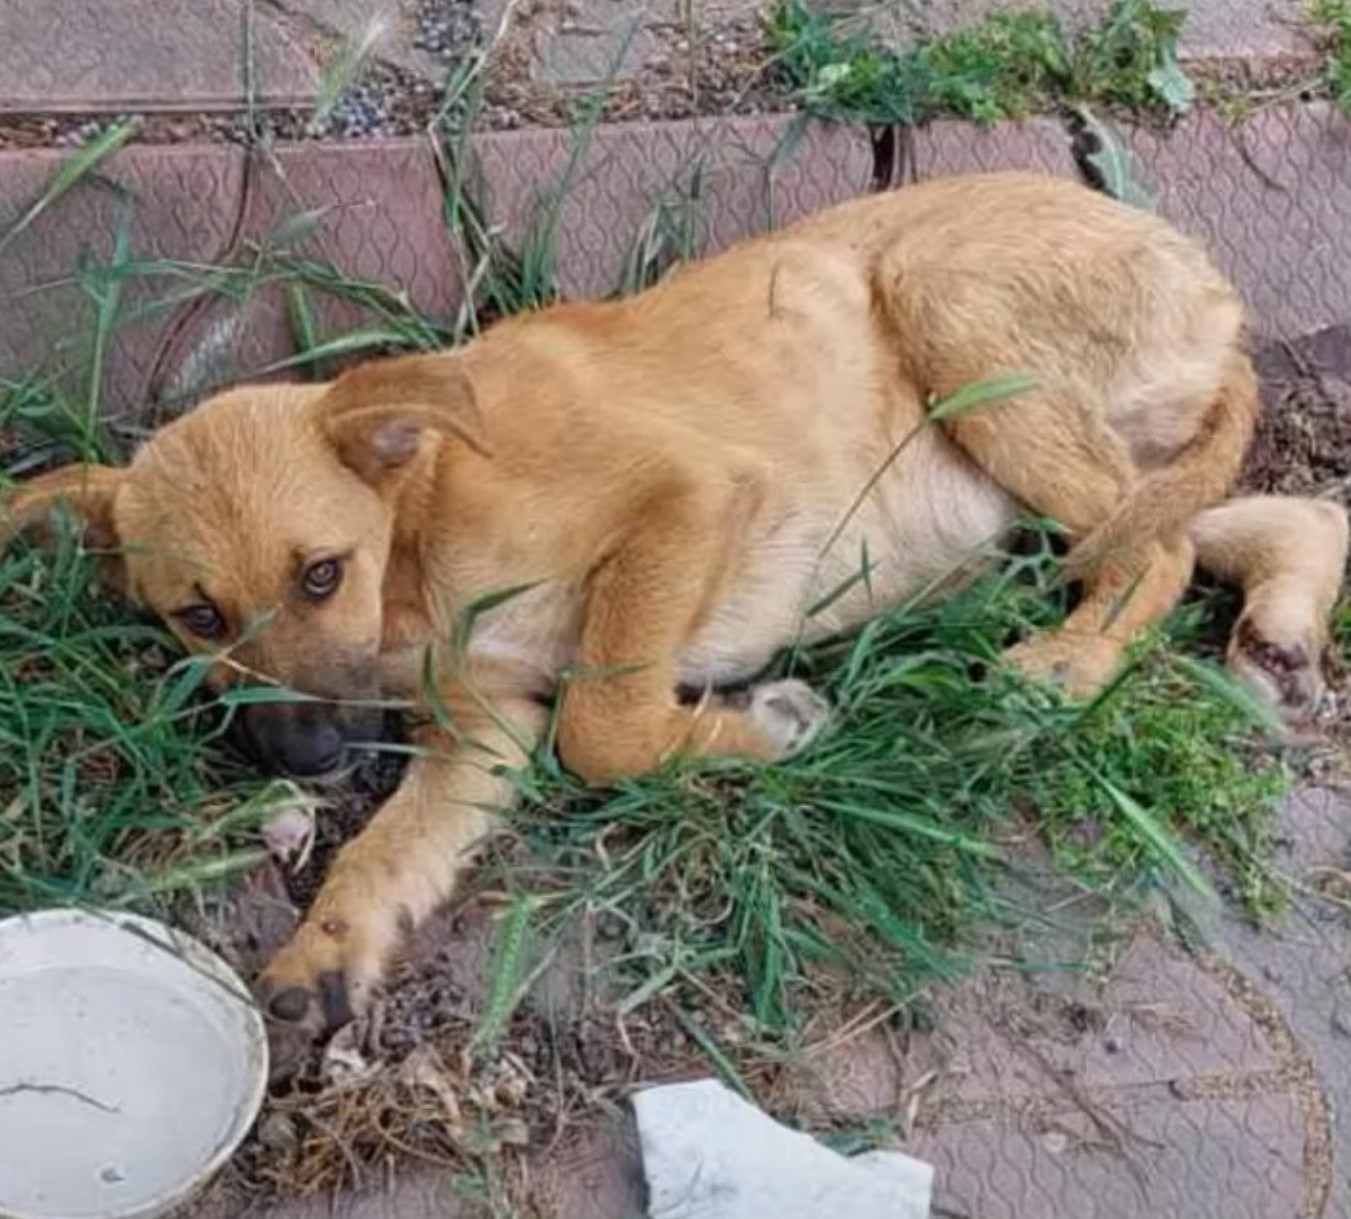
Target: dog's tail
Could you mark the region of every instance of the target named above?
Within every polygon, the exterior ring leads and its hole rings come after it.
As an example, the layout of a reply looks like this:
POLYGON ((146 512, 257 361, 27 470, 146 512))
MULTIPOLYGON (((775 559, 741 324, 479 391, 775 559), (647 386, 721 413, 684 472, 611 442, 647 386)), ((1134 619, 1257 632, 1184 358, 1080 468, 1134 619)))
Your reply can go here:
POLYGON ((1226 497, 1239 475, 1262 412, 1256 375, 1248 355, 1236 351, 1225 367, 1219 391, 1201 429, 1169 465, 1147 475, 1125 497, 1110 516, 1072 548, 1066 560, 1070 575, 1081 574, 1114 553, 1124 553, 1133 544, 1180 531, 1200 510, 1226 497))

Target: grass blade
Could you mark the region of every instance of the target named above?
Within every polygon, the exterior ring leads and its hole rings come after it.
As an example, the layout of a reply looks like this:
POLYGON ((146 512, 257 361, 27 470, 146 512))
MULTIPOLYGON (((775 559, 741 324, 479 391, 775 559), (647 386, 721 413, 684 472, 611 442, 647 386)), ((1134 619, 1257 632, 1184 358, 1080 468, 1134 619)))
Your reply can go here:
POLYGON ((1168 865, 1195 893, 1208 901, 1218 902, 1219 898, 1210 882, 1187 857, 1174 835, 1132 797, 1099 772, 1091 769, 1094 778, 1116 807, 1132 824, 1150 845, 1157 857, 1168 865))
POLYGON ((126 120, 110 127, 64 162, 51 177, 38 197, 18 220, 0 238, 0 253, 4 252, 10 244, 81 181, 130 140, 139 126, 135 120, 126 120))

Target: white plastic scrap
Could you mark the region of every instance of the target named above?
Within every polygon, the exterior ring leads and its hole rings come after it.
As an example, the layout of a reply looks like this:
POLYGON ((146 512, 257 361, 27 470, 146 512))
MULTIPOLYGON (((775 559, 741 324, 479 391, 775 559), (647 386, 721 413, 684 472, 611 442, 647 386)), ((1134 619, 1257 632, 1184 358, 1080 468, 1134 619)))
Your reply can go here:
POLYGON ((650 1088, 633 1097, 649 1191, 650 1219, 865 1219, 928 1219, 934 1172, 930 1165, 896 1152, 876 1151, 845 1158, 806 1135, 778 1124, 715 1079, 650 1088))

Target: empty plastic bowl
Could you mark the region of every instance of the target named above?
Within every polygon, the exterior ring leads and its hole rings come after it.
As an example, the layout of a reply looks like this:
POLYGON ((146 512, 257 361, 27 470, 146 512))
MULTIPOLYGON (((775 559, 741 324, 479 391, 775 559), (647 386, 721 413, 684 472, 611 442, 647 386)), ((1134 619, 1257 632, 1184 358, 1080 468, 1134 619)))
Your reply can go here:
POLYGON ((94 913, 62 909, 0 921, 0 1215, 5 1219, 150 1219, 186 1200, 229 1158, 251 1126, 263 1101, 268 1069, 266 1032, 262 1018, 241 981, 221 960, 197 942, 162 924, 121 913, 94 913))

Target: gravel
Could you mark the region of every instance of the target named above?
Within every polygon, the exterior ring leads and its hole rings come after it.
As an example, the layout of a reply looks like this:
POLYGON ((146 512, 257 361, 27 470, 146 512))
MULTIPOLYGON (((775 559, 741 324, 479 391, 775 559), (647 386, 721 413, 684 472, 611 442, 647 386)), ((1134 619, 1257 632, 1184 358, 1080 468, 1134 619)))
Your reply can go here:
POLYGON ((417 33, 414 39, 414 46, 450 62, 457 61, 465 52, 481 45, 483 34, 482 22, 473 0, 420 0, 416 17, 417 33))

